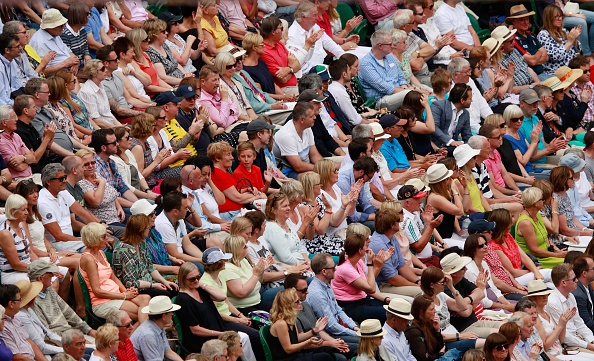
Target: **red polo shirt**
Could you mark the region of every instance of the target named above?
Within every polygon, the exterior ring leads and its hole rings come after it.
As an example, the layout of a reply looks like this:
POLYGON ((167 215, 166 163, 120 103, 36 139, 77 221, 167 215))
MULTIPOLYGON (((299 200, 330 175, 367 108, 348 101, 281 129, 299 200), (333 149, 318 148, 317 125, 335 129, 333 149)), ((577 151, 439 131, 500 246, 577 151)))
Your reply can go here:
MULTIPOLYGON (((266 43, 265 43, 265 53, 260 57, 266 64, 271 74, 274 76, 279 69, 283 67, 288 67, 288 50, 283 43, 279 41, 274 47, 266 43)), ((282 84, 278 82, 275 77, 275 82, 279 87, 296 86, 297 84, 297 77, 293 74, 291 78, 286 83, 282 84)))

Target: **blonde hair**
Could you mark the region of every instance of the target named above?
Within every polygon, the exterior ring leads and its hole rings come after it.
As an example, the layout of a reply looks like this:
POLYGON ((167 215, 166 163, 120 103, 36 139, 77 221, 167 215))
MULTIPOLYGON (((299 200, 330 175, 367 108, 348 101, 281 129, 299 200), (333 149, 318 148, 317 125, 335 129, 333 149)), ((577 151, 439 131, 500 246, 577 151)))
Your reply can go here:
POLYGON ((82 148, 84 149, 80 149, 74 154, 77 156, 82 159, 84 157, 89 154, 94 156, 94 152, 93 152, 88 149, 86 149, 82 148))
POLYGON ((162 20, 157 18, 147 20, 143 23, 142 28, 146 32, 148 37, 151 42, 155 40, 162 31, 166 30, 167 26, 166 22, 162 20))
POLYGON ((236 61, 235 57, 231 54, 227 52, 220 52, 213 60, 213 64, 215 68, 221 75, 222 76, 226 70, 226 66, 231 62, 235 63, 236 61))
POLYGON ((264 42, 263 38, 260 34, 248 32, 244 36, 242 43, 242 48, 249 54, 254 51, 254 47, 264 42))
POLYGON ((299 174, 298 179, 302 186, 303 190, 303 198, 305 202, 310 203, 314 202, 315 200, 314 187, 320 183, 320 175, 312 171, 309 171, 304 173, 299 174))
POLYGON ((314 171, 319 174, 320 178, 320 183, 321 181, 323 187, 330 183, 330 179, 334 171, 335 162, 329 159, 323 159, 316 162, 314 166, 314 171))
POLYGON ((236 235, 232 235, 227 237, 224 243, 224 253, 232 253, 232 258, 228 261, 238 266, 243 256, 243 250, 246 245, 246 241, 244 237, 236 235))
POLYGON ((355 222, 350 224, 349 224, 346 231, 346 238, 348 238, 352 235, 356 235, 362 237, 368 237, 371 235, 371 231, 368 227, 361 223, 355 222))
POLYGON ((146 113, 142 113, 135 116, 131 126, 130 133, 134 138, 139 139, 145 139, 152 135, 155 122, 155 117, 150 114, 146 113))
POLYGON ((184 289, 188 289, 187 281, 186 279, 189 273, 197 269, 200 276, 200 271, 196 265, 194 263, 190 262, 184 262, 180 267, 178 273, 178 282, 180 290, 184 289))
POLYGON ((403 208, 402 206, 402 202, 398 200, 389 200, 382 203, 381 210, 388 209, 392 209, 399 213, 401 212, 403 208))
POLYGON ((23 206, 27 206, 28 204, 27 200, 22 196, 18 194, 12 194, 6 199, 5 210, 6 220, 16 220, 14 213, 23 206))
POLYGON ((86 225, 82 228, 80 232, 82 241, 86 246, 90 248, 99 246, 104 235, 106 234, 107 230, 105 225, 95 222, 91 222, 86 225))
POLYGON ((281 290, 276 296, 273 303, 270 313, 272 322, 277 322, 275 321, 281 320, 285 321, 289 325, 295 325, 296 323, 298 311, 293 307, 296 298, 298 300, 296 289, 292 287, 292 288, 281 290))
POLYGON ((531 207, 540 200, 542 199, 543 195, 543 193, 541 189, 534 187, 530 187, 522 191, 522 201, 524 205, 526 208, 531 207))
POLYGON ((239 336, 237 332, 235 331, 227 331, 222 333, 222 334, 218 336, 218 339, 223 341, 227 343, 227 349, 229 355, 232 351, 239 349, 241 346, 241 341, 239 336))
POLYGON ((504 111, 503 113, 503 117, 508 127, 510 126, 510 120, 513 118, 524 116, 523 115, 522 109, 518 106, 514 104, 510 104, 512 105, 507 106, 504 111))
POLYGON ((131 30, 126 33, 126 38, 132 41, 135 55, 135 60, 140 62, 143 57, 143 51, 141 47, 142 41, 148 36, 145 30, 141 28, 137 28, 131 30))
POLYGON ((293 179, 290 179, 290 180, 286 182, 281 186, 280 191, 281 192, 287 195, 287 197, 290 203, 294 202, 294 201, 298 200, 299 196, 303 196, 304 192, 302 184, 298 181, 293 179))
POLYGON ((95 340, 96 349, 100 351, 105 349, 109 347, 113 342, 119 342, 119 332, 117 327, 111 324, 107 323, 98 328, 96 333, 95 340))
POLYGON ((87 79, 91 79, 93 75, 96 75, 100 66, 101 63, 102 65, 102 61, 97 59, 94 59, 87 61, 84 66, 82 73, 83 77, 87 79))
POLYGON ((375 351, 377 348, 373 343, 373 337, 361 337, 358 345, 357 352, 357 356, 364 355, 366 355, 373 358, 375 351))
POLYGON ((231 224, 230 231, 230 235, 238 235, 247 229, 254 226, 252 224, 246 217, 240 216, 234 219, 231 224))
POLYGON ((490 124, 499 127, 501 120, 505 120, 504 119, 502 115, 497 113, 493 113, 485 118, 483 124, 483 125, 487 125, 490 124))

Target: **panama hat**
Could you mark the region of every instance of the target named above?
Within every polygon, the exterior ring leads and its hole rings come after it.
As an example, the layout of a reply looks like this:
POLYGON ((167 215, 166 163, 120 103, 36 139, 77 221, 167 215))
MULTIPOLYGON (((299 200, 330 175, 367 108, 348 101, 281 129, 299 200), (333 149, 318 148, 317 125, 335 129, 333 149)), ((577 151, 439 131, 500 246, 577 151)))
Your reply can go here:
POLYGON ((515 29, 511 29, 511 30, 506 26, 502 25, 497 27, 491 32, 491 37, 496 39, 503 43, 511 38, 513 38, 515 34, 518 31, 515 29))
POLYGON ((38 281, 30 282, 27 280, 20 280, 15 285, 19 288, 20 292, 21 302, 21 307, 26 306, 30 302, 39 294, 43 287, 43 283, 38 281))
POLYGON ((534 11, 530 11, 526 9, 526 7, 522 4, 510 7, 510 14, 505 20, 507 24, 512 24, 511 20, 514 19, 522 18, 528 16, 534 15, 535 13, 534 11))
POLYGON ((548 78, 541 83, 541 84, 550 88, 553 92, 559 90, 564 89, 564 85, 563 82, 561 82, 557 76, 553 76, 549 78, 548 78))
POLYGON ((563 84, 563 88, 565 89, 571 85, 574 81, 583 75, 583 70, 579 69, 572 69, 566 66, 560 66, 555 72, 555 76, 559 78, 559 79, 563 84))
POLYGON ((500 48, 502 44, 503 43, 499 40, 492 37, 490 37, 484 41, 482 45, 488 49, 489 51, 490 56, 493 56, 500 48))
POLYGON ((427 169, 426 175, 427 183, 432 184, 438 183, 452 176, 453 172, 452 170, 448 170, 446 166, 442 164, 434 164, 427 169))
POLYGON ((360 324, 359 331, 357 331, 357 337, 366 338, 372 338, 384 336, 387 332, 383 329, 379 320, 375 319, 367 319, 360 324))
POLYGON ((547 295, 553 292, 550 288, 547 287, 543 280, 539 279, 537 280, 531 280, 528 284, 528 289, 527 296, 534 296, 547 295))
POLYGON ((414 318, 411 313, 411 304, 407 301, 403 299, 399 298, 393 298, 388 305, 383 305, 384 309, 389 312, 401 318, 409 320, 413 320, 414 318))
POLYGON ((142 313, 150 315, 156 315, 163 314, 169 312, 173 312, 179 310, 181 306, 172 303, 170 297, 162 295, 164 296, 157 296, 152 298, 149 302, 148 306, 143 307, 141 311, 142 313))
POLYGON ((440 260, 440 264, 442 267, 443 272, 447 274, 451 274, 459 271, 462 269, 472 261, 471 257, 461 256, 455 253, 450 253, 440 260))
POLYGON ((383 128, 378 122, 374 122, 369 124, 371 128, 374 138, 374 140, 386 139, 390 138, 390 135, 385 133, 383 128))

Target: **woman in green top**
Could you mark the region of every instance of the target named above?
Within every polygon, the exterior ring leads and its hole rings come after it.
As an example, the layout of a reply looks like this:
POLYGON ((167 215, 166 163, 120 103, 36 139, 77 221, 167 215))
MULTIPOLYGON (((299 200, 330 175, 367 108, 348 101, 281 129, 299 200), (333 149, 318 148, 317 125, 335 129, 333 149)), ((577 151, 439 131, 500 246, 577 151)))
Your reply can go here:
POLYGON ((560 251, 552 252, 548 251, 548 234, 542 217, 539 212, 544 208, 543 192, 539 189, 534 187, 529 187, 522 192, 522 199, 524 206, 524 210, 519 216, 515 227, 516 242, 525 252, 533 254, 544 268, 553 268, 557 263, 562 263, 567 251, 560 251))
POLYGON ((112 267, 117 277, 124 284, 126 288, 133 287, 137 288, 140 294, 147 294, 153 297, 160 295, 165 295, 169 297, 177 294, 178 288, 176 283, 165 280, 156 268, 151 262, 145 240, 151 228, 150 218, 143 214, 137 214, 131 216, 128 220, 124 234, 121 239, 114 244, 112 267))

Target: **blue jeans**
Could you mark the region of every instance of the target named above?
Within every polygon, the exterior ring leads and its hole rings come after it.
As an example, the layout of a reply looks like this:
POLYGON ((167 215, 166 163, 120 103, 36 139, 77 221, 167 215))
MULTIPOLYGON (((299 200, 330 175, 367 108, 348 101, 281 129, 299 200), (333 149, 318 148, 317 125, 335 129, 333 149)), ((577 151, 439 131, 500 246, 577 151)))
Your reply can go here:
POLYGON ((234 211, 224 212, 219 214, 220 218, 226 221, 231 222, 240 214, 240 210, 236 210, 238 211, 234 211))
POLYGON ((579 25, 582 25, 582 32, 578 39, 582 47, 583 55, 588 56, 592 55, 592 51, 594 48, 594 27, 590 25, 594 24, 594 12, 586 10, 581 10, 582 14, 586 16, 586 20, 572 16, 564 18, 564 28, 570 29, 579 25))

